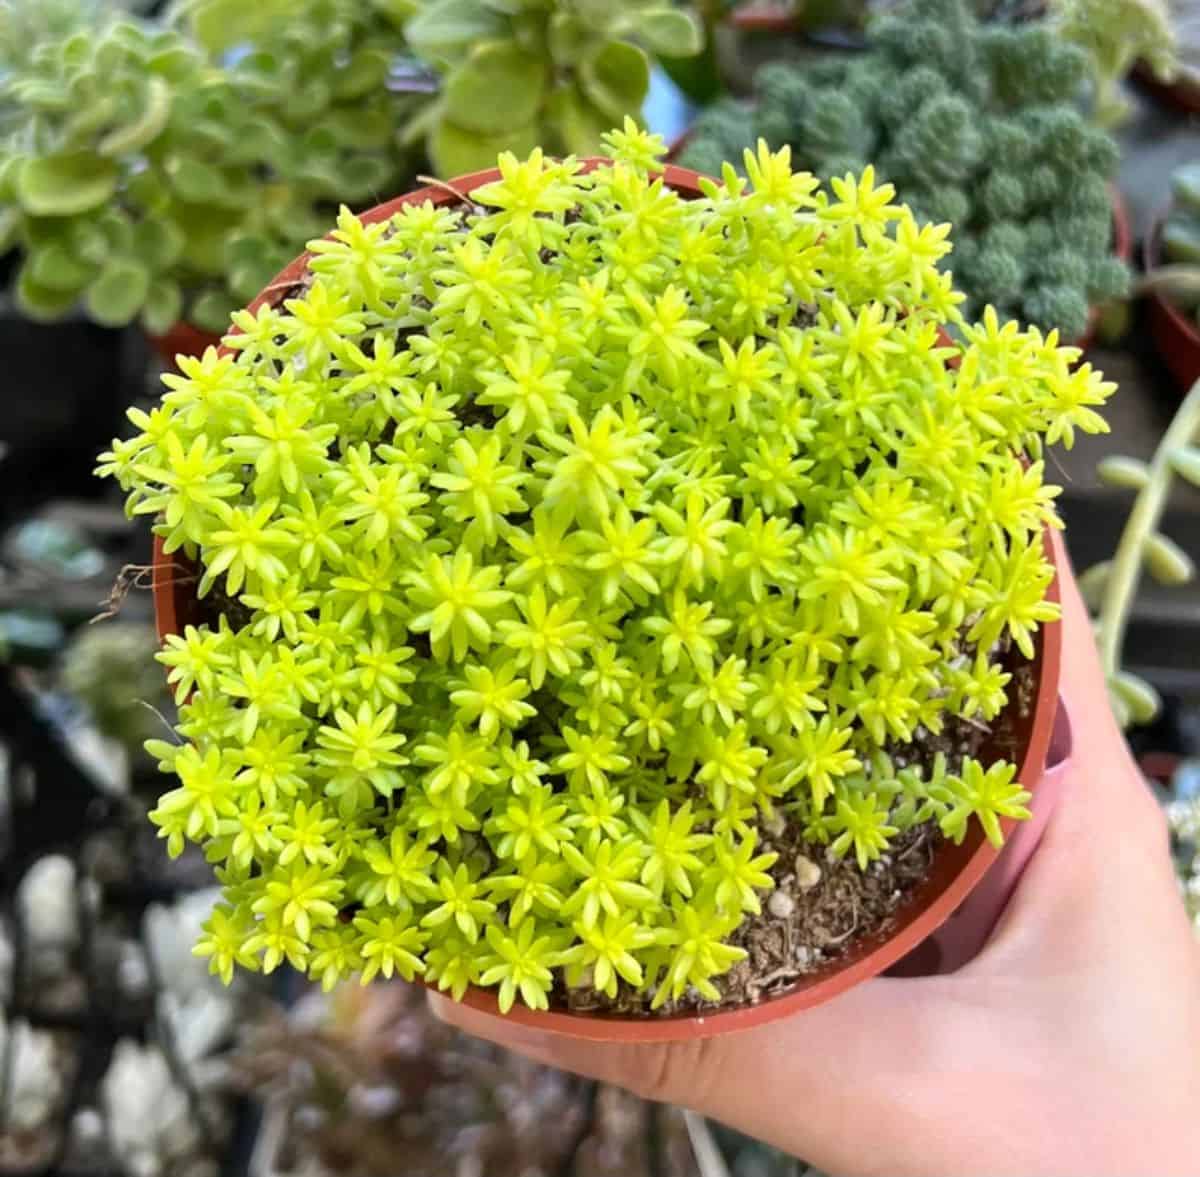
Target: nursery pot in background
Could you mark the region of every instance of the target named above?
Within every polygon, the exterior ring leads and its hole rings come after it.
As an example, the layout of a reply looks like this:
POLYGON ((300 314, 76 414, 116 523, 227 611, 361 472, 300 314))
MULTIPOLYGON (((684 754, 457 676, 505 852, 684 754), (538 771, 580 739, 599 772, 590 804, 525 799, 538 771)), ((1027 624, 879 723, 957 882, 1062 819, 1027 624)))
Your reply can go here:
MULTIPOLYGON (((633 1018, 552 1010, 541 1012, 517 1005, 501 1016, 494 994, 478 989, 468 990, 463 1001, 471 1007, 540 1030, 592 1041, 657 1042, 695 1039, 762 1026, 835 997, 856 984, 890 969, 939 929, 987 877, 1003 854, 989 843, 978 823, 972 823, 962 844, 939 844, 930 871, 879 933, 856 940, 839 958, 828 961, 787 989, 756 1004, 710 1012, 633 1018)), ((1033 795, 1032 807, 1044 821, 1043 801, 1054 800, 1043 778, 1057 711, 1062 623, 1043 625, 1035 640, 1033 701, 1022 715, 1014 702, 1009 716, 1016 749, 983 748, 983 758, 1004 756, 1018 764, 1018 779, 1033 795)), ((153 587, 157 629, 163 639, 205 619, 196 590, 196 568, 179 554, 166 555, 155 537, 153 587)), ((492 169, 412 192, 361 215, 365 224, 386 221, 404 206, 429 201, 436 205, 448 204, 501 177, 498 170, 492 169)), ((249 307, 252 313, 265 303, 279 304, 304 276, 311 256, 305 253, 288 266, 249 307)), ((968 940, 988 933, 1011 885, 992 888, 993 896, 961 921, 968 940)), ((698 174, 668 164, 664 168, 665 183, 687 199, 700 196, 698 174)), ((1061 543, 1048 533, 1045 543, 1056 570, 1065 566, 1061 543)), ((585 171, 607 164, 606 160, 591 158, 582 163, 585 171)), ((1048 593, 1051 600, 1060 599, 1057 576, 1048 593)), ((1002 821, 1006 836, 1013 834, 1019 823, 1002 821)))
MULTIPOLYGON (((1157 350, 1165 362, 1181 393, 1185 393, 1200 377, 1200 328, 1193 317, 1183 311, 1161 292, 1153 291, 1148 295, 1148 314, 1151 336, 1157 350)), ((1162 264, 1162 234, 1170 209, 1166 208, 1155 220, 1144 244, 1144 269, 1150 274, 1162 264)))
POLYGON ((180 321, 163 335, 151 335, 147 337, 152 348, 168 368, 174 367, 176 356, 201 357, 209 346, 220 346, 221 336, 180 321))

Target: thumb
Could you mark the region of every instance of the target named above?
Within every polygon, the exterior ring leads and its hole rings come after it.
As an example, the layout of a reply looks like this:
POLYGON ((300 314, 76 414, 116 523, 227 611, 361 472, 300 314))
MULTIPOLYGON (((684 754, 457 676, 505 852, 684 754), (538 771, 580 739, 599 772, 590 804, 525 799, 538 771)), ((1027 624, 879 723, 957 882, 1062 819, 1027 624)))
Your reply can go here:
POLYGON ((894 1158, 913 1134, 913 1126, 938 1106, 935 1084, 944 1059, 939 1057, 951 987, 942 978, 918 979, 882 978, 863 983, 829 1003, 777 1023, 731 1034, 656 1045, 580 1041, 523 1027, 431 994, 432 1011, 443 1021, 540 1062, 626 1088, 642 1098, 678 1104, 718 1120, 820 1166, 847 1173, 864 1165, 863 1126, 867 1124, 882 1153, 894 1158))

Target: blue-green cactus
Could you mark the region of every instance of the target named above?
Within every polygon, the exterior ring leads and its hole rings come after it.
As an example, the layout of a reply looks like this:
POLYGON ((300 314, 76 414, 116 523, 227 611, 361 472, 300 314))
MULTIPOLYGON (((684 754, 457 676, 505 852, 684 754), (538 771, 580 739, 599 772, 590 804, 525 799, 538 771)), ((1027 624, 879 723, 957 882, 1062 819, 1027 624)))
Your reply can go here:
POLYGON ((990 302, 1007 313, 1076 338, 1085 331, 1090 306, 1127 293, 1126 268, 1111 257, 1112 211, 1108 183, 1116 169, 1117 148, 1110 136, 1087 122, 1073 102, 1088 72, 1087 54, 1042 22, 993 26, 978 22, 966 0, 909 0, 870 25, 871 47, 865 54, 823 60, 815 67, 775 63, 758 72, 756 107, 721 104, 702 114, 680 162, 710 172, 761 136, 775 145, 790 144, 799 162, 826 178, 873 163, 921 215, 955 225, 956 253, 946 262, 969 293, 971 312, 990 302), (1027 226, 1019 241, 1009 231, 1016 223, 1027 226), (1004 225, 999 249, 993 230, 1004 225))

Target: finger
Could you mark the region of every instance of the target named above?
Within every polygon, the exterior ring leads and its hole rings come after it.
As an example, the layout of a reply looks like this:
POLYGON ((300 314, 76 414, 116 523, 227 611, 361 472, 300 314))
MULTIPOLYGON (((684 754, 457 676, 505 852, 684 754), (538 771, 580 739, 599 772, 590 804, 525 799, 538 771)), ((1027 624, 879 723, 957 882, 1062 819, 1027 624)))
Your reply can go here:
POLYGON ((434 1015, 453 1025, 538 1061, 629 1089, 641 1097, 686 1106, 824 1167, 847 1173, 863 1163, 863 1124, 871 1125, 871 1142, 891 1156, 912 1137, 914 1120, 938 1105, 936 1085, 962 1043, 961 1033, 953 1050, 943 1050, 943 1025, 950 1021, 941 979, 888 979, 868 981, 825 1005, 762 1028, 716 1037, 659 1045, 582 1042, 532 1030, 431 994, 434 1015), (845 1153, 845 1141, 854 1141, 854 1151, 845 1153))
POLYGON ((1062 613, 1062 664, 1060 689, 1069 706, 1082 712, 1086 721, 1086 730, 1080 734, 1086 739, 1077 741, 1085 751, 1099 747, 1104 751, 1126 755, 1126 744, 1108 702, 1107 688, 1091 620, 1068 557, 1062 549, 1059 561, 1059 579, 1062 613))
POLYGON ((1018 963, 1065 935, 1085 954, 1108 942, 1112 926, 1123 924, 1133 931, 1146 914, 1148 894, 1173 921, 1177 905, 1164 816, 1147 787, 1112 714, 1088 614, 1065 554, 1060 561, 1063 640, 1061 692, 1071 718, 1073 742, 1070 760, 1063 771, 1062 793, 1037 849, 984 952, 965 971, 968 978, 1018 963))

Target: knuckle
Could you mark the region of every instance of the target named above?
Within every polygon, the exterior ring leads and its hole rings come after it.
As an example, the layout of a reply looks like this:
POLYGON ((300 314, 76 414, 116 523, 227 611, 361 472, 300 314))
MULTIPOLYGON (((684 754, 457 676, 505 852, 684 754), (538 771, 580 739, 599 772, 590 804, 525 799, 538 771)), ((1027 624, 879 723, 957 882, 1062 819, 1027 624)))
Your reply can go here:
POLYGON ((638 1054, 631 1058, 629 1067, 630 1089, 642 1098, 660 1102, 670 1102, 699 1109, 707 1106, 715 1083, 720 1074, 720 1040, 716 1038, 703 1038, 668 1044, 655 1048, 646 1055, 638 1054))

